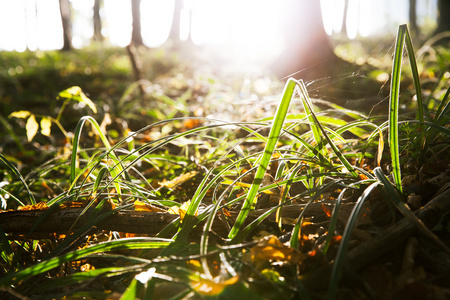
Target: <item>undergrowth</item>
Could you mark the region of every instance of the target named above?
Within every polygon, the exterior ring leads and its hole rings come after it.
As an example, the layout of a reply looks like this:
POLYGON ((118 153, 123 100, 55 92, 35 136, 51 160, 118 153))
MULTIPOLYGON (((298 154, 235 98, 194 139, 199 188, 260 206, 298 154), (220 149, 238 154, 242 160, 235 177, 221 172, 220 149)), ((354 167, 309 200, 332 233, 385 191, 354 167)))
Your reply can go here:
MULTIPOLYGON (((58 298, 67 295, 74 297, 105 298, 108 292, 120 299, 196 299, 207 298, 230 299, 290 299, 341 298, 345 296, 342 278, 350 275, 345 270, 349 251, 363 241, 353 234, 369 227, 373 236, 383 235, 400 212, 441 249, 448 251, 448 241, 442 241, 412 213, 408 200, 425 182, 427 165, 448 162, 449 102, 448 72, 443 71, 430 95, 423 95, 413 46, 406 25, 399 26, 392 67, 388 118, 375 117, 328 102, 311 99, 302 80, 288 79, 274 115, 257 121, 233 122, 193 115, 179 118, 177 114, 135 131, 124 131, 123 139, 107 137, 104 123, 91 116, 82 117, 72 135, 65 136, 67 144, 53 157, 24 175, 15 164, 14 156, 0 154, 4 170, 0 190, 3 209, 26 208, 2 214, 43 210, 31 230, 24 232, 0 232, 2 277, 0 283, 3 295, 28 296, 35 298, 58 298), (417 105, 416 118, 407 118, 399 114, 403 50, 408 54, 417 105), (133 229, 111 230, 102 229, 107 219, 120 213, 151 214, 168 218, 166 223, 156 222, 133 229), (79 214, 68 229, 56 230, 44 238, 26 238, 39 233, 39 226, 55 212, 79 208, 79 214), (375 206, 383 206, 386 222, 374 220, 375 206)), ((169 104, 177 103, 186 108, 185 100, 194 90, 189 90, 176 101, 159 93, 153 95, 169 104)), ((423 195, 421 206, 431 200, 431 195, 423 195)), ((34 130, 41 125, 35 119, 34 130)), ((85 98, 77 100, 90 105, 85 98)), ((11 121, 5 118, 3 124, 11 121)))

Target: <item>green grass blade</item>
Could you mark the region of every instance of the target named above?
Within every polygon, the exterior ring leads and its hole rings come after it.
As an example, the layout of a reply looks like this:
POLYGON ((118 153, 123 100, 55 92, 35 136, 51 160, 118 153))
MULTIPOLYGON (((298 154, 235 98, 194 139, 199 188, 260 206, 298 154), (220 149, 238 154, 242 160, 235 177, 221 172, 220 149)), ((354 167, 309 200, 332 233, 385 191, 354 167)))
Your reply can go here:
POLYGON ((440 127, 445 128, 446 124, 448 124, 450 116, 448 115, 450 107, 450 87, 449 87, 440 104, 436 112, 435 116, 433 120, 433 126, 427 130, 427 134, 424 147, 424 150, 422 154, 422 159, 424 158, 425 152, 429 145, 434 141, 438 134, 438 128, 440 127))
POLYGON ((269 134, 269 138, 264 150, 262 157, 254 178, 253 182, 238 216, 235 223, 228 236, 231 239, 237 235, 243 224, 248 213, 254 208, 258 191, 267 168, 276 145, 292 99, 296 88, 296 81, 292 79, 289 79, 285 86, 282 99, 278 107, 272 127, 269 134))
POLYGON ((393 60, 393 66, 391 78, 389 112, 389 143, 394 181, 397 188, 400 192, 402 191, 401 178, 401 168, 399 154, 398 118, 399 100, 400 89, 401 71, 406 30, 407 31, 406 25, 399 26, 393 60))
POLYGON ((358 177, 357 173, 353 167, 333 142, 328 135, 326 131, 318 120, 313 110, 310 98, 306 90, 306 87, 302 81, 299 82, 301 96, 304 100, 303 102, 306 108, 307 106, 311 117, 314 123, 321 132, 323 136, 326 140, 338 158, 345 167, 354 177, 358 177))
POLYGON ((302 164, 299 164, 294 167, 290 173, 288 178, 288 182, 284 185, 283 192, 282 194, 279 202, 280 206, 277 210, 276 215, 276 221, 280 230, 281 233, 282 231, 282 210, 283 206, 282 206, 286 201, 287 196, 291 186, 292 186, 293 180, 296 174, 301 170, 303 166, 302 164))
POLYGON ((352 211, 347 224, 343 233, 342 241, 340 245, 334 262, 331 276, 330 283, 327 295, 327 299, 331 300, 336 298, 337 292, 337 288, 341 277, 342 271, 345 261, 345 256, 347 252, 351 236, 355 225, 359 215, 364 203, 373 189, 381 183, 377 181, 366 188, 363 193, 358 199, 352 211))
MULTIPOLYGON (((320 130, 318 126, 319 126, 317 119, 314 114, 311 102, 307 93, 304 84, 302 80, 297 83, 300 88, 300 92, 299 92, 304 109, 308 119, 311 130, 319 152, 322 156, 328 160, 328 154, 325 143, 322 143, 322 139, 320 130)), ((322 176, 319 180, 319 185, 323 184, 324 179, 322 176)), ((323 171, 323 167, 319 166, 319 172, 322 173, 323 171)))
POLYGON ((96 130, 100 138, 105 146, 107 150, 108 157, 111 158, 115 165, 110 169, 111 175, 115 178, 114 183, 117 192, 120 197, 121 191, 120 184, 118 180, 119 174, 123 174, 123 169, 119 160, 114 153, 111 148, 112 148, 107 138, 103 133, 100 127, 95 119, 90 116, 85 116, 80 119, 77 125, 74 135, 72 155, 71 162, 71 182, 75 181, 76 173, 77 155, 81 133, 83 127, 86 121, 89 121, 96 130))
POLYGON ((420 147, 423 147, 425 130, 424 127, 424 106, 421 89, 420 80, 415 56, 415 52, 413 46, 411 37, 408 29, 406 25, 399 25, 405 27, 406 37, 406 45, 410 64, 411 68, 416 95, 417 99, 418 111, 417 115, 420 122, 420 139, 419 143, 420 147))
POLYGON ((164 248, 171 244, 172 240, 155 238, 129 238, 127 239, 121 239, 102 243, 82 249, 77 250, 46 260, 15 273, 9 274, 0 279, 0 288, 8 287, 9 286, 32 277, 43 273, 59 266, 67 262, 81 259, 93 254, 109 251, 141 249, 155 249, 164 248))
POLYGON ((17 176, 24 186, 28 193, 28 195, 31 204, 36 204, 36 201, 32 193, 24 179, 18 170, 13 164, 0 153, 0 161, 1 161, 17 176))

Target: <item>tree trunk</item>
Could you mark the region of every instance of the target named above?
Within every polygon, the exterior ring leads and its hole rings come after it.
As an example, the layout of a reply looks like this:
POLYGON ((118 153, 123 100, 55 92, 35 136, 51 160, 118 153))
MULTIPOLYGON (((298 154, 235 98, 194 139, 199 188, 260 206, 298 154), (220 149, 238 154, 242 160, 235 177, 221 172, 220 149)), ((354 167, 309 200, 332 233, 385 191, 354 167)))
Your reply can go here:
POLYGON ((347 37, 347 22, 348 10, 349 0, 345 0, 343 15, 343 21, 342 26, 341 33, 347 37))
POLYGON ((132 37, 131 41, 135 46, 139 46, 143 45, 143 42, 141 32, 141 22, 140 5, 141 1, 139 0, 131 0, 132 12, 132 37))
POLYGON ((410 30, 414 33, 418 33, 417 19, 416 10, 416 0, 409 0, 409 24, 410 30))
POLYGON ((62 50, 66 51, 72 49, 72 32, 71 11, 70 4, 69 0, 59 0, 61 18, 62 22, 63 30, 63 40, 64 42, 62 50))
POLYGON ((183 0, 175 0, 175 6, 174 11, 171 28, 170 32, 169 37, 172 41, 179 41, 180 39, 180 29, 181 13, 183 4, 183 0))
POLYGON ((330 73, 332 69, 339 66, 335 63, 340 60, 335 55, 323 26, 322 16, 320 6, 320 1, 296 0, 288 0, 285 4, 282 23, 280 25, 281 33, 285 41, 285 48, 277 59, 273 63, 270 68, 274 73, 280 77, 285 77, 292 75, 293 77, 306 79, 311 78, 316 78, 325 74, 330 73))
POLYGON ((438 0, 438 12, 437 23, 437 27, 434 33, 435 34, 437 34, 446 31, 450 31, 450 0, 438 0))
POLYGON ((102 4, 103 1, 101 0, 95 0, 93 10, 93 23, 94 27, 93 40, 96 41, 103 41, 103 36, 101 32, 102 28, 102 26, 100 14, 100 8, 102 4))

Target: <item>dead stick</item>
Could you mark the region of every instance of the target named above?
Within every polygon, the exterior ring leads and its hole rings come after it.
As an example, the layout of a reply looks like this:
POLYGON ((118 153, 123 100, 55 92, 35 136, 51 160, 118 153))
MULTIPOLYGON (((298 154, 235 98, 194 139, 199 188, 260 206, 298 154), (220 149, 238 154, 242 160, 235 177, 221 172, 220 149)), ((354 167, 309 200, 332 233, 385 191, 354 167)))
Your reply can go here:
POLYGON ((145 92, 144 93, 144 88, 142 82, 143 77, 142 74, 142 65, 138 57, 136 51, 136 47, 132 44, 128 44, 130 45, 126 46, 127 52, 130 58, 131 63, 133 70, 135 79, 138 83, 141 99, 143 99, 145 92))
MULTIPOLYGON (((95 225, 98 229, 132 233, 155 234, 159 232, 172 221, 178 217, 178 215, 158 212, 132 211, 122 210, 112 215, 95 225)), ((85 214, 80 217, 83 208, 72 208, 68 209, 58 209, 50 213, 34 232, 35 234, 50 233, 67 233, 75 222, 75 227, 71 230, 75 230, 84 225, 88 220, 91 210, 88 210, 85 214)), ((0 226, 5 233, 14 234, 22 234, 27 235, 36 222, 46 211, 38 210, 32 210, 30 211, 15 211, 0 213, 0 226)))

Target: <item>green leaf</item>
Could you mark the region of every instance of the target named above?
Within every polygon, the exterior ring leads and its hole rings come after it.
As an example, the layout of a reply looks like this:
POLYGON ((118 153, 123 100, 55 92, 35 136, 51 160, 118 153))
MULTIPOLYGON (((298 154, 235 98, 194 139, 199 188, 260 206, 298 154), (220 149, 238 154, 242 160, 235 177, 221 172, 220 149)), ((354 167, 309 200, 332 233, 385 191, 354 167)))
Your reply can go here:
POLYGON ((78 86, 73 86, 59 93, 59 96, 63 98, 73 99, 74 100, 85 103, 88 107, 89 106, 94 113, 97 113, 97 109, 94 103, 83 93, 82 89, 78 86))

